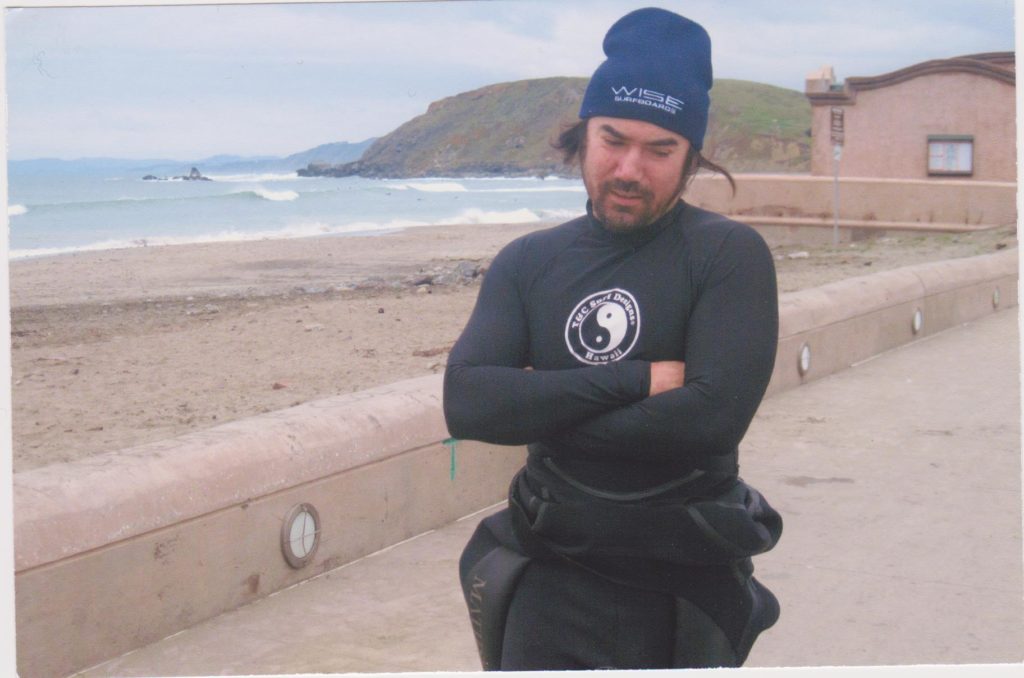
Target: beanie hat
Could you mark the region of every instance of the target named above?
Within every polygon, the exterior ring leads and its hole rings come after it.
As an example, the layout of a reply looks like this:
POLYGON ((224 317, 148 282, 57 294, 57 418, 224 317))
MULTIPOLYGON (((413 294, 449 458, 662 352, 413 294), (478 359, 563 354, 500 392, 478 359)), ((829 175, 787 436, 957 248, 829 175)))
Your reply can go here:
POLYGON ((664 9, 646 8, 631 12, 620 19, 610 28, 603 42, 603 48, 607 58, 594 73, 585 92, 579 115, 581 119, 597 116, 624 118, 649 122, 685 137, 697 151, 701 149, 706 128, 710 101, 708 93, 712 86, 711 48, 709 35, 699 24, 664 9))

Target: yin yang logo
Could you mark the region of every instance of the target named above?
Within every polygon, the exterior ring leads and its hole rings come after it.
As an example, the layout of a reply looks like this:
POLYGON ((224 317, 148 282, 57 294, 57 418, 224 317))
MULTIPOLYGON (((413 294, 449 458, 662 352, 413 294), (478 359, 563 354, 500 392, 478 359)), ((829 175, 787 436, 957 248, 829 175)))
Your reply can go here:
POLYGON ((580 337, 582 345, 588 350, 594 353, 605 353, 619 346, 627 333, 627 315, 623 307, 613 302, 605 302, 599 306, 582 321, 580 328, 580 337))
POLYGON ((600 364, 621 359, 634 347, 639 335, 640 315, 636 300, 629 292, 617 288, 591 294, 578 303, 570 314, 566 324, 565 335, 567 346, 576 359, 587 364, 600 364))

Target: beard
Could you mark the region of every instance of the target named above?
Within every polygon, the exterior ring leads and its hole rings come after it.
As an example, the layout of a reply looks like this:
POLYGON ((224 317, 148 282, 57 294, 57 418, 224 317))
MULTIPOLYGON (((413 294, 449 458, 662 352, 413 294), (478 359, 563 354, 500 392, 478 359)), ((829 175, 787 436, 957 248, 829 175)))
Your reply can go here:
POLYGON ((681 198, 690 174, 692 149, 688 147, 679 171, 678 180, 674 190, 666 197, 659 199, 650 185, 640 181, 630 181, 607 177, 606 169, 588 162, 587 133, 584 134, 579 147, 578 156, 583 182, 590 201, 595 218, 610 232, 625 233, 644 229, 665 215, 681 198), (624 201, 616 200, 614 196, 625 197, 624 201))
POLYGON ((653 192, 638 182, 629 182, 613 179, 601 183, 589 191, 594 215, 610 232, 628 232, 642 229, 652 224, 671 209, 679 199, 683 186, 681 181, 676 191, 669 197, 658 202, 653 192), (614 195, 630 198, 630 204, 615 204, 614 195))

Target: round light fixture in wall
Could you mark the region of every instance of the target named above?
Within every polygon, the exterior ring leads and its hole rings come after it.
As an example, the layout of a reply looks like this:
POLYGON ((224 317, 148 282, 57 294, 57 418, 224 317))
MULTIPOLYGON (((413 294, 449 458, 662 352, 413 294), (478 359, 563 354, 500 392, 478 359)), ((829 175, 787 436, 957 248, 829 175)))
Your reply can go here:
POLYGON ((913 334, 918 334, 922 328, 923 324, 923 313, 921 309, 917 308, 914 312, 912 320, 912 328, 913 334))
POLYGON ((296 569, 302 568, 311 561, 319 545, 320 523, 318 512, 312 505, 304 503, 292 507, 284 520, 281 531, 281 541, 282 551, 285 559, 290 566, 296 569))
POLYGON ((808 344, 804 343, 800 350, 798 362, 799 375, 803 376, 808 372, 811 366, 811 350, 808 344))

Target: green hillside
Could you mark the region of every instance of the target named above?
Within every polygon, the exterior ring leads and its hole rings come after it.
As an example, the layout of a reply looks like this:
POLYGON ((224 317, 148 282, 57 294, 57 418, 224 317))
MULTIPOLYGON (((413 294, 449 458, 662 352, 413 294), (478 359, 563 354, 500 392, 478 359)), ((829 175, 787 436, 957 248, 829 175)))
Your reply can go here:
POLYGON ((426 113, 411 120, 375 142, 363 155, 360 161, 338 168, 339 173, 390 177, 521 175, 551 174, 565 171, 558 153, 549 145, 564 123, 570 123, 575 119, 586 83, 584 78, 549 78, 497 84, 437 101, 430 105, 426 113))
POLYGON ((809 172, 811 113, 810 103, 802 92, 741 80, 720 79, 716 81, 711 92, 712 102, 709 118, 709 127, 704 144, 704 154, 734 172, 809 172))
MULTIPOLYGON (((567 168, 551 144, 563 127, 575 122, 587 80, 583 78, 549 78, 496 84, 431 103, 426 113, 411 120, 372 144, 358 161, 329 167, 312 166, 301 173, 319 175, 382 177, 469 176, 576 174, 576 168, 567 168)), ((733 171, 792 172, 807 171, 809 164, 810 107, 802 92, 737 80, 717 80, 712 91, 712 107, 704 154, 733 171)))

